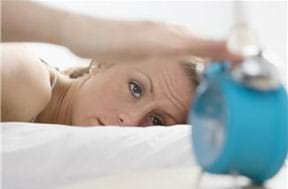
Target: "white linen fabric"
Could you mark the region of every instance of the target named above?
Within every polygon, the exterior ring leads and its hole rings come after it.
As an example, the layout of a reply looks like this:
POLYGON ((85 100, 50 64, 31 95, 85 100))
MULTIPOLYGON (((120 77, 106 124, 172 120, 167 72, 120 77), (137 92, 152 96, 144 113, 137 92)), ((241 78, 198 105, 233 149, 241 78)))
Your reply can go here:
POLYGON ((3 136, 2 165, 2 186, 6 189, 49 189, 97 177, 110 175, 133 171, 138 171, 150 169, 193 166, 195 165, 194 158, 192 153, 191 130, 191 126, 185 125, 179 125, 171 127, 149 127, 145 128, 133 127, 118 127, 114 126, 96 127, 76 127, 70 126, 13 122, 15 123, 2 123, 1 126, 3 136))

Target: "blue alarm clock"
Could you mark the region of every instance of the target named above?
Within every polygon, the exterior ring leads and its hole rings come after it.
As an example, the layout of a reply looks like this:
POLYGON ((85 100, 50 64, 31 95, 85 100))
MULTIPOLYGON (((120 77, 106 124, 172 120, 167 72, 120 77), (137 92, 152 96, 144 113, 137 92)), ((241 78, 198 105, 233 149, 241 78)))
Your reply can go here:
POLYGON ((192 136, 194 152, 198 162, 204 171, 212 173, 221 174, 237 173, 248 177, 255 183, 261 183, 275 175, 284 163, 287 153, 288 128, 287 117, 287 92, 277 79, 272 65, 260 53, 256 56, 246 57, 243 63, 233 68, 230 64, 224 61, 211 64, 204 71, 201 83, 197 90, 195 99, 190 111, 188 121, 192 126, 192 136))

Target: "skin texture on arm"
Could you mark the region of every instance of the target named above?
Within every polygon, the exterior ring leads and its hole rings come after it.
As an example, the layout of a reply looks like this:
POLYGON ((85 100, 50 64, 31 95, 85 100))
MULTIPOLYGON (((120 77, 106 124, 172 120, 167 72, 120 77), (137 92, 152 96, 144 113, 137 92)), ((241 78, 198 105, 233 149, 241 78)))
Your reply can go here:
POLYGON ((28 41, 31 42, 43 42, 59 44, 60 42, 59 37, 59 26, 60 22, 59 17, 61 20, 65 16, 66 12, 54 9, 51 9, 40 4, 29 1, 2 1, 2 19, 1 17, 2 25, 2 40, 5 42, 17 42, 15 41, 22 42, 28 41))
POLYGON ((30 121, 39 114, 49 101, 51 96, 50 77, 49 71, 44 64, 40 62, 40 59, 31 52, 25 45, 9 44, 2 44, 2 60, 1 64, 2 82, 1 86, 2 92, 1 98, 2 100, 1 108, 2 112, 1 119, 3 121, 30 121))
POLYGON ((110 62, 116 62, 120 60, 129 61, 154 57, 183 57, 194 56, 209 57, 213 59, 227 59, 233 61, 238 61, 240 57, 228 52, 225 41, 218 41, 203 39, 196 36, 184 27, 160 22, 142 21, 126 21, 114 20, 91 17, 59 9, 54 9, 45 5, 29 1, 2 1, 2 41, 33 41, 53 43, 67 47, 79 56, 87 58, 94 58, 103 63, 107 61, 110 62))

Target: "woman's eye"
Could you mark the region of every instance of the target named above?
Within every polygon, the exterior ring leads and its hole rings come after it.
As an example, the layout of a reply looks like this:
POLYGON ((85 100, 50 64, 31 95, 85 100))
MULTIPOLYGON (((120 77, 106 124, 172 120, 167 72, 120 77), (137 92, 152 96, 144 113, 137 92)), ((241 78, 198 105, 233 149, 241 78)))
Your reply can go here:
POLYGON ((143 90, 140 84, 137 83, 139 82, 132 81, 130 82, 129 83, 129 88, 131 93, 134 97, 138 98, 142 96, 143 90))
POLYGON ((150 118, 152 125, 164 125, 164 121, 158 116, 150 116, 150 118))

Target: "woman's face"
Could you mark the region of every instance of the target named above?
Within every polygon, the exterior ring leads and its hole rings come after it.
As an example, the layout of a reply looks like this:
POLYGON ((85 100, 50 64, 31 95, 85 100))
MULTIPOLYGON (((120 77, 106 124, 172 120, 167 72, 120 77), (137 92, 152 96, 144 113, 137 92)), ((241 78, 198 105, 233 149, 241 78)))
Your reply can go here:
POLYGON ((88 79, 84 83, 80 89, 78 94, 75 98, 72 111, 72 125, 107 125, 130 126, 168 125, 185 123, 192 98, 193 91, 193 87, 191 82, 180 64, 171 61, 163 60, 151 60, 146 62, 118 64, 107 68, 93 68, 88 79))

